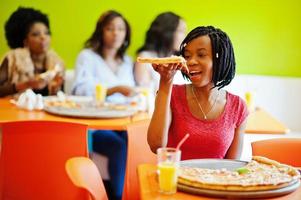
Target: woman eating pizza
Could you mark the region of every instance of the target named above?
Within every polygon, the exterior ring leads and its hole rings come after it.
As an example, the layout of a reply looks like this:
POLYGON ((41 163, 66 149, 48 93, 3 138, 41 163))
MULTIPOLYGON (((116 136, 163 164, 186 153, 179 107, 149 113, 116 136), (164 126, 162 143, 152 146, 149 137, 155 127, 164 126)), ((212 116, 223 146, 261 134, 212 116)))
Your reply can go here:
POLYGON ((54 50, 50 48, 51 39, 49 19, 47 15, 36 9, 23 7, 19 7, 16 11, 13 12, 5 24, 5 34, 8 45, 11 49, 6 54, 0 65, 0 97, 23 92, 27 89, 31 89, 36 93, 38 93, 44 96, 51 95, 55 95, 59 90, 63 89, 64 75, 64 63, 54 50))
POLYGON ((243 141, 243 132, 247 121, 248 111, 245 102, 239 97, 223 89, 227 85, 231 82, 235 74, 235 62, 234 51, 230 39, 225 32, 217 28, 210 26, 206 27, 202 26, 194 29, 189 33, 183 41, 180 48, 181 55, 185 58, 189 73, 186 69, 185 63, 153 64, 153 69, 160 74, 160 81, 155 103, 155 107, 148 131, 148 142, 153 152, 159 148, 164 146, 175 147, 182 138, 188 133, 191 135, 188 139, 181 147, 183 160, 201 158, 218 158, 239 159, 241 154, 243 141), (183 75, 192 83, 181 85, 173 85, 172 83, 176 70, 182 70, 183 75))

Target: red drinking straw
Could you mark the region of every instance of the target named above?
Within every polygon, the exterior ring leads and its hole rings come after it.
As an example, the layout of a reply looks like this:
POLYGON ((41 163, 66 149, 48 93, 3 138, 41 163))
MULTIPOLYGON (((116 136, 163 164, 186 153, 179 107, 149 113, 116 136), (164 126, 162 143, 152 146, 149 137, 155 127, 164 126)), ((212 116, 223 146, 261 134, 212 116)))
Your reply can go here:
POLYGON ((183 143, 185 142, 190 135, 191 134, 187 133, 178 144, 176 148, 176 151, 178 151, 183 143))

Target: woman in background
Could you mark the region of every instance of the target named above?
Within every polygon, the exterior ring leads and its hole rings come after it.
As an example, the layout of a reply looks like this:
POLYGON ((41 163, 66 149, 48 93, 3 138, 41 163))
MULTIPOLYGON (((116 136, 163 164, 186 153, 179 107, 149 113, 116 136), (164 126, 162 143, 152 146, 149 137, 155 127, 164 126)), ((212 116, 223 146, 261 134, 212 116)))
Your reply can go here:
POLYGON ((133 88, 135 85, 133 74, 133 63, 129 56, 125 54, 130 42, 130 28, 128 23, 117 11, 108 11, 101 16, 97 23, 96 28, 91 37, 85 42, 85 49, 82 50, 78 56, 76 63, 75 81, 73 85, 72 93, 76 95, 91 96, 95 96, 95 88, 97 84, 101 84, 107 88, 107 96, 113 95, 117 96, 115 100, 123 96, 119 95, 128 96, 132 95, 134 91, 133 88))
MULTIPOLYGON (((166 57, 177 54, 179 50, 180 45, 186 34, 186 24, 184 20, 179 16, 172 12, 164 12, 159 15, 155 18, 146 34, 145 42, 142 47, 138 49, 137 54, 138 57, 166 57)), ((148 87, 155 91, 158 89, 159 79, 159 74, 154 71, 151 64, 139 63, 135 63, 135 80, 139 86, 148 87)))
POLYGON ((39 93, 43 95, 51 95, 56 94, 56 92, 62 89, 64 72, 64 66, 62 61, 56 53, 52 50, 50 50, 50 43, 51 39, 49 21, 47 16, 38 10, 31 8, 26 8, 20 7, 11 15, 5 25, 5 35, 9 46, 12 50, 9 51, 4 58, 0 67, 0 95, 1 97, 21 92, 27 89, 33 89, 34 93, 39 93), (47 71, 53 71, 52 76, 43 77, 39 75, 47 71))
MULTIPOLYGON (((95 31, 85 44, 85 48, 80 53, 76 62, 76 73, 75 82, 73 88, 73 94, 80 95, 91 96, 95 96, 95 88, 98 83, 107 88, 107 92, 108 100, 116 102, 126 96, 131 96, 134 92, 133 88, 135 85, 133 73, 133 64, 129 56, 126 55, 126 51, 130 43, 130 26, 124 17, 119 13, 115 11, 107 11, 101 16, 96 25, 95 31)), ((122 195, 125 172, 127 143, 126 135, 126 131, 97 130, 92 133, 93 151, 106 156, 109 160, 109 164, 108 169, 110 177, 110 182, 105 182, 107 191, 111 199, 121 199, 122 195)))

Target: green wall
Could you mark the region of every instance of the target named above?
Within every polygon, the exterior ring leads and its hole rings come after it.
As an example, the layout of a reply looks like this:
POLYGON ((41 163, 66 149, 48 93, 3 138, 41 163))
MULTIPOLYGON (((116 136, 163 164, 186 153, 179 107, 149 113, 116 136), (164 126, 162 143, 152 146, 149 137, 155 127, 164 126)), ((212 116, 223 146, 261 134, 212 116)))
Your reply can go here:
POLYGON ((19 6, 29 6, 41 10, 49 15, 51 23, 52 37, 52 46, 61 56, 65 61, 68 68, 73 68, 76 56, 82 47, 83 43, 90 35, 94 29, 95 23, 102 12, 109 9, 114 9, 122 13, 128 20, 132 28, 132 42, 128 52, 133 58, 137 49, 143 42, 145 33, 150 23, 158 13, 166 11, 173 11, 184 17, 187 22, 189 30, 199 25, 213 25, 221 28, 229 34, 234 46, 237 62, 238 73, 251 74, 290 76, 301 77, 300 63, 301 55, 301 0, 276 1, 272 0, 214 0, 155 0, 151 1, 125 0, 51 0, 0 0, 0 55, 3 56, 8 49, 4 35, 4 23, 12 12, 19 6))

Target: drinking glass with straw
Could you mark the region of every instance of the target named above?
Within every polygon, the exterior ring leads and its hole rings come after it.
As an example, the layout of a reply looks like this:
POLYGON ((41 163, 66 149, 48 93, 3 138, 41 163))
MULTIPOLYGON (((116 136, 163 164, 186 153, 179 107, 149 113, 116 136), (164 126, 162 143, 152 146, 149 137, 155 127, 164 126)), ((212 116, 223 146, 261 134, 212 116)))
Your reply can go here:
POLYGON ((186 134, 183 138, 178 144, 176 148, 164 147, 157 149, 157 155, 158 161, 157 168, 158 166, 159 184, 159 191, 164 194, 172 194, 176 193, 177 189, 177 185, 178 171, 181 155, 181 151, 180 148, 182 144, 186 141, 190 134, 186 134))

